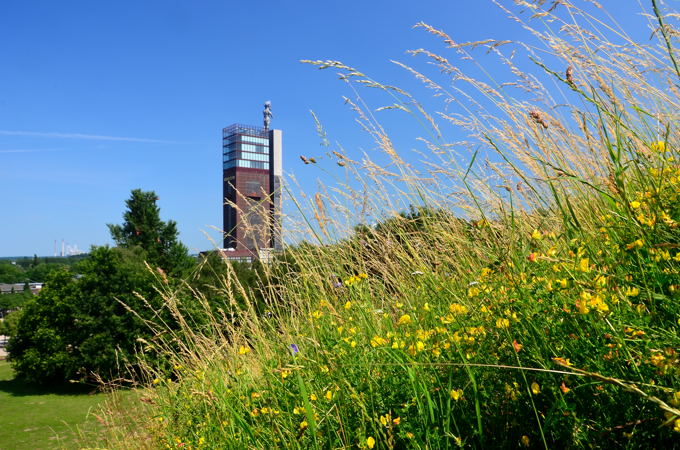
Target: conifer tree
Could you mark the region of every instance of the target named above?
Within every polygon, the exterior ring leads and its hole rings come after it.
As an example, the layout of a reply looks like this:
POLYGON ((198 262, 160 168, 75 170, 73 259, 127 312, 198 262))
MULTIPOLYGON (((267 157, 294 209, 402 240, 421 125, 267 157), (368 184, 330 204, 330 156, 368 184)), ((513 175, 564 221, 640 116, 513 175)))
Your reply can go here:
POLYGON ((175 274, 189 267, 191 263, 187 248, 178 240, 178 234, 176 222, 171 220, 165 222, 160 219, 160 209, 157 205, 158 197, 154 191, 143 191, 139 189, 133 189, 130 197, 126 202, 127 209, 123 215, 124 223, 120 225, 108 224, 113 240, 118 246, 126 248, 139 247, 146 251, 147 262, 162 269, 167 272, 175 274))

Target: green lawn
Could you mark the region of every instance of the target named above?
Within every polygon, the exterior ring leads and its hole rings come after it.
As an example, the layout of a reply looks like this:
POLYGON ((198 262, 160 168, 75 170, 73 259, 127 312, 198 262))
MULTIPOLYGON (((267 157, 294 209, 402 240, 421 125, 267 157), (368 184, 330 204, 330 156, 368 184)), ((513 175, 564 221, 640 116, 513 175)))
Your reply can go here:
POLYGON ((77 438, 79 433, 85 433, 91 438, 87 441, 92 442, 92 436, 96 434, 98 422, 87 414, 91 411, 96 411, 97 405, 105 399, 106 395, 101 393, 89 394, 92 389, 82 386, 68 386, 56 388, 38 388, 14 379, 11 367, 6 361, 0 361, 0 449, 33 449, 78 448, 77 438))

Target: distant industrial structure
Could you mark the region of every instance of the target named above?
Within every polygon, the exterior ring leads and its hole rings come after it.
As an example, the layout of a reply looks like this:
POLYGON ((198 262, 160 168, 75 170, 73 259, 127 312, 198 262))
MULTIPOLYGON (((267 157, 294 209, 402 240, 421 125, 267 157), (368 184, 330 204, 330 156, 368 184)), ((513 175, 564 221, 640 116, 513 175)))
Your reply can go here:
POLYGON ((223 255, 230 260, 250 262, 256 259, 266 262, 274 252, 281 249, 281 241, 282 227, 281 223, 282 145, 282 130, 268 129, 272 115, 270 102, 266 102, 263 113, 263 127, 239 124, 233 124, 223 129, 222 134, 223 162, 223 212, 224 244, 223 255))
POLYGON ((70 245, 66 243, 64 239, 62 239, 61 244, 61 251, 62 252, 58 253, 57 240, 54 241, 54 255, 55 257, 59 256, 63 257, 70 256, 80 255, 85 253, 78 248, 77 244, 70 245))

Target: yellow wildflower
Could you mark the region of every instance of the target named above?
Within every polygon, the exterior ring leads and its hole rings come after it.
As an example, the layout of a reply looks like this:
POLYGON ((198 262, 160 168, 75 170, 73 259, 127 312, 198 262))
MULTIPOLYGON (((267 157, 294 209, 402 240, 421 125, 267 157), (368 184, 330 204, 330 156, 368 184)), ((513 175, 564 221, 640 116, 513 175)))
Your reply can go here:
POLYGON ((454 401, 458 401, 461 397, 462 398, 463 393, 462 389, 453 389, 451 390, 450 391, 450 396, 454 401))
POLYGON ((346 308, 347 310, 351 308, 352 304, 350 301, 347 301, 344 306, 345 310, 346 308))
POLYGON ((542 235, 540 231, 536 229, 534 229, 531 235, 531 238, 534 240, 538 240, 542 239, 542 235))
POLYGON ((640 292, 638 288, 636 287, 630 287, 626 289, 625 294, 626 296, 631 297, 636 297, 640 292))
POLYGON ((609 311, 609 307, 608 306, 599 295, 598 295, 594 297, 592 304, 597 310, 601 312, 605 312, 609 311))
POLYGON ((529 447, 530 443, 530 440, 528 436, 527 435, 523 435, 521 438, 521 444, 525 447, 529 447))
POLYGON ((477 228, 485 228, 490 226, 490 223, 485 219, 480 219, 482 220, 475 221, 473 222, 473 226, 477 228))
POLYGON ((327 401, 331 401, 332 399, 333 394, 332 393, 329 389, 328 391, 326 391, 325 397, 327 401))
POLYGON ((670 401, 670 403, 674 406, 680 406, 680 391, 675 391, 677 392, 674 392, 670 401))
POLYGON ((448 314, 445 316, 440 317, 440 321, 444 324, 449 324, 453 322, 454 321, 454 317, 450 314, 448 314))
POLYGON ((640 208, 641 204, 639 201, 633 201, 629 203, 629 204, 632 209, 636 209, 640 208))
POLYGON ((666 150, 666 145, 664 141, 657 141, 652 144, 652 149, 655 151, 661 152, 665 152, 666 150))
POLYGON ((411 317, 407 314, 403 314, 398 320, 398 325, 405 325, 411 323, 411 317))
POLYGON ((571 363, 569 358, 553 357, 555 358, 552 358, 554 362, 558 363, 558 364, 567 366, 571 366, 571 363))
POLYGON ((369 449, 373 449, 373 448, 375 445, 375 439, 372 437, 368 437, 366 441, 366 444, 369 449))
POLYGON ((642 248, 644 245, 644 241, 640 239, 638 239, 633 242, 628 244, 626 244, 626 249, 629 250, 636 248, 642 248))
POLYGON ((240 355, 244 355, 250 352, 250 349, 247 347, 242 345, 241 347, 240 345, 238 352, 240 355))
POLYGON ((584 258, 580 260, 578 270, 582 272, 588 272, 589 270, 589 258, 584 258))
POLYGON ((449 306, 449 311, 454 314, 464 314, 468 312, 468 308, 463 305, 456 303, 454 303, 449 306))
POLYGON ((652 355, 650 359, 651 363, 655 366, 658 367, 662 366, 666 358, 660 353, 655 353, 657 354, 652 355))
POLYGON ((536 382, 532 382, 531 387, 531 392, 535 395, 539 394, 540 392, 540 387, 536 382))
POLYGON ((498 318, 496 321, 496 327, 501 329, 505 329, 509 327, 510 325, 510 323, 508 319, 506 318, 498 318))
POLYGON ((384 345, 388 342, 387 340, 383 338, 378 336, 374 336, 371 340, 371 345, 372 347, 376 347, 384 345))

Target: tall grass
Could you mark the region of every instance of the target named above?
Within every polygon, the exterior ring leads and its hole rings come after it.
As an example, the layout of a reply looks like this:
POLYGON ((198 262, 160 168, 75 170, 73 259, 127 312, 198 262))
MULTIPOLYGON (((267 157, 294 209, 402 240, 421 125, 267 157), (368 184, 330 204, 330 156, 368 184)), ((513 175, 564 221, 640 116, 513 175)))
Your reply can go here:
MULTIPOLYGON (((407 92, 373 80, 337 61, 307 61, 316 66, 341 72, 352 88, 376 88, 390 98, 388 106, 424 124, 422 162, 398 150, 372 108, 358 99, 346 99, 375 144, 381 164, 328 149, 347 180, 324 187, 308 204, 291 198, 290 205, 305 215, 296 229, 313 243, 290 248, 278 261, 268 266, 263 280, 267 309, 263 314, 253 303, 238 303, 235 297, 251 298, 232 273, 223 280, 224 307, 200 333, 181 319, 172 288, 165 291, 167 303, 183 326, 179 331, 157 324, 157 346, 172 360, 172 371, 148 367, 147 408, 134 419, 148 446, 229 448, 320 447, 326 448, 571 447, 672 447, 680 435, 679 317, 680 213, 677 123, 680 75, 675 67, 676 31, 668 23, 676 18, 655 1, 642 19, 652 26, 656 40, 647 45, 634 41, 591 2, 515 2, 515 6, 497 5, 528 33, 531 43, 492 41, 457 43, 444 32, 424 23, 416 26, 442 40, 446 55, 420 49, 411 53, 434 64, 438 73, 431 76, 403 63, 398 63, 444 100, 447 109, 432 116, 407 92), (444 137, 452 125, 467 135, 453 142, 444 137), (482 58, 497 57, 496 66, 474 63, 478 51, 482 58), (506 67, 512 82, 499 69, 487 78, 486 67, 506 67), (528 56, 522 67, 512 52, 528 56), (376 224, 352 228, 358 219, 376 224), (529 10, 531 19, 515 11, 529 10)), ((114 446, 139 447, 139 440, 118 437, 114 446)))

